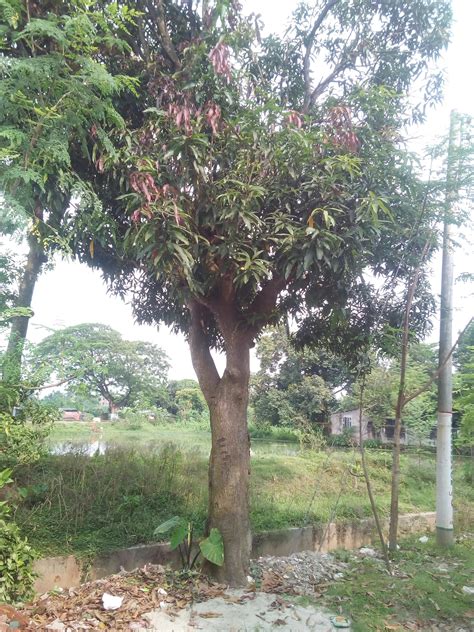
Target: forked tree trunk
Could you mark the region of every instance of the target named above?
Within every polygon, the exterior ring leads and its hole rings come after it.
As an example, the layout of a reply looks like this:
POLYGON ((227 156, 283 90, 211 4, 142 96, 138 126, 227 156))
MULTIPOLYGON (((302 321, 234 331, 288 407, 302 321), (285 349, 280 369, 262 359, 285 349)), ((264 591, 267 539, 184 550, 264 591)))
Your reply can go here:
POLYGON ((204 310, 195 303, 190 306, 192 321, 189 338, 193 364, 202 390, 210 410, 212 445, 209 464, 209 490, 208 529, 217 528, 223 537, 224 545, 224 566, 208 565, 208 570, 220 581, 235 586, 246 585, 251 547, 249 511, 250 445, 247 423, 248 392, 250 371, 249 362, 251 336, 240 331, 234 322, 221 322, 225 340, 226 366, 223 376, 219 376, 210 352, 204 328, 204 310))

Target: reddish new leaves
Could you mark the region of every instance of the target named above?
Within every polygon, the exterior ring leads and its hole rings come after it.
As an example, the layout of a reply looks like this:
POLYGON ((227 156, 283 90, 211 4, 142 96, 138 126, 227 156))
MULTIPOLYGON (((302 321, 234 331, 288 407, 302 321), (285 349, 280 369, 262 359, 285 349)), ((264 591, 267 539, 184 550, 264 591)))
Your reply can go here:
POLYGON ((130 175, 130 185, 134 191, 144 197, 146 201, 141 207, 133 212, 131 218, 133 223, 139 223, 143 215, 149 219, 153 218, 153 212, 150 205, 155 203, 162 199, 171 198, 174 210, 174 217, 177 225, 182 225, 183 221, 177 203, 178 191, 168 183, 158 188, 152 175, 148 173, 139 172, 135 172, 130 175))
POLYGON ((211 51, 209 55, 209 58, 213 66, 214 70, 217 74, 225 77, 227 82, 230 83, 231 77, 230 62, 229 64, 230 57, 229 48, 224 42, 220 41, 211 51))
POLYGON ((216 104, 211 102, 206 107, 206 119, 212 129, 213 134, 218 133, 220 121, 221 121, 221 111, 220 106, 216 104))
POLYGON ((173 119, 177 127, 179 128, 183 127, 187 135, 192 133, 191 116, 195 113, 195 109, 187 100, 184 104, 180 105, 176 103, 170 103, 168 107, 168 112, 169 116, 173 119))
POLYGON ((338 106, 330 109, 329 114, 329 135, 333 143, 342 148, 348 151, 355 153, 358 151, 360 144, 359 140, 353 129, 350 107, 344 106, 338 106))
POLYGON ((303 122, 301 114, 296 111, 292 110, 290 110, 287 116, 287 120, 289 124, 294 125, 299 129, 302 127, 303 122))

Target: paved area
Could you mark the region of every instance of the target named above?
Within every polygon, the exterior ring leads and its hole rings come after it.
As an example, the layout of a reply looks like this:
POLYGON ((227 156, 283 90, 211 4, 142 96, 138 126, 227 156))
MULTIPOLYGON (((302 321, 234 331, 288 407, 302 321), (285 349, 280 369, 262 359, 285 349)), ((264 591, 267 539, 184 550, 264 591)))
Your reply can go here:
POLYGON ((150 626, 137 628, 140 632, 145 632, 150 629, 158 632, 194 632, 201 630, 208 632, 264 632, 277 630, 283 632, 336 632, 330 618, 330 613, 311 606, 295 605, 275 594, 246 592, 242 590, 228 590, 225 595, 189 606, 171 618, 165 609, 158 609, 144 615, 150 626))

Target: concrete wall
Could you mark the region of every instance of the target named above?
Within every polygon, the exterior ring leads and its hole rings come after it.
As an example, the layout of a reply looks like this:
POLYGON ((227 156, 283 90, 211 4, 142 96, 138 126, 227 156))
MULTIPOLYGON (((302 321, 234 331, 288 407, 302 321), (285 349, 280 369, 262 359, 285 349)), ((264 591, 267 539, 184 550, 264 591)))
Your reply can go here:
MULTIPOLYGON (((179 567, 180 562, 178 550, 172 551, 167 543, 144 545, 118 550, 103 554, 88 562, 77 560, 73 556, 44 558, 35 562, 35 570, 38 574, 34 589, 39 593, 43 593, 55 587, 69 588, 88 580, 96 579, 119 572, 121 569, 130 570, 141 567, 148 563, 168 565, 179 567)), ((252 557, 257 557, 265 555, 283 556, 306 550, 326 552, 337 549, 351 549, 374 543, 377 540, 373 518, 347 523, 334 523, 259 533, 253 536, 252 557)), ((401 515, 399 521, 399 532, 401 536, 435 530, 435 512, 401 515)), ((388 521, 384 522, 384 530, 388 532, 388 521)))
MULTIPOLYGON (((331 434, 339 435, 343 433, 344 430, 343 417, 351 417, 351 429, 353 441, 357 444, 359 443, 359 427, 360 409, 354 409, 349 411, 332 413, 330 418, 331 428, 331 434)), ((373 434, 368 427, 369 419, 363 412, 362 421, 362 436, 363 440, 373 438, 373 434)))

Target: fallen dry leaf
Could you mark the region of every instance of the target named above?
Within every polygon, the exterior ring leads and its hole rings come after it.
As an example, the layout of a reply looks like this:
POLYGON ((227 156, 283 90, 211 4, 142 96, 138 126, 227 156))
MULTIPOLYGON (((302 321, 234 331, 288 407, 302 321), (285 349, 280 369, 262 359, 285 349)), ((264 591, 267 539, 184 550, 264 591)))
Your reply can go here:
POLYGON ((219 613, 215 612, 202 612, 204 613, 199 613, 199 616, 203 618, 209 619, 210 618, 217 618, 223 616, 219 613))

